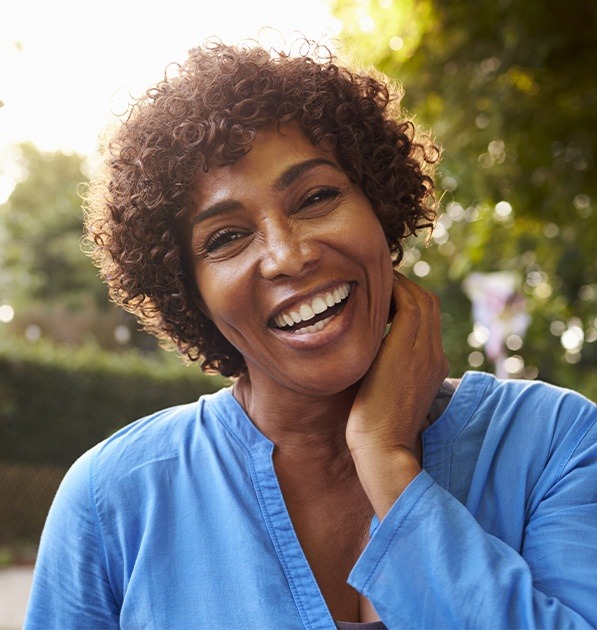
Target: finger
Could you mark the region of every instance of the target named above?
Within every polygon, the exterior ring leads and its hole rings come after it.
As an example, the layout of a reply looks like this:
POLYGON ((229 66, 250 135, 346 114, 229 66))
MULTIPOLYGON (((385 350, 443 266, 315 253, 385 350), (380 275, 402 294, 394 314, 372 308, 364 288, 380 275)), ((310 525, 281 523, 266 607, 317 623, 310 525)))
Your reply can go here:
POLYGON ((418 301, 420 300, 424 303, 428 302, 430 305, 430 298, 435 300, 436 298, 435 294, 425 289, 402 274, 395 272, 394 281, 408 290, 411 295, 418 301))
POLYGON ((400 274, 396 274, 393 287, 393 295, 396 308, 396 315, 400 317, 411 317, 415 316, 419 327, 423 327, 423 332, 430 329, 440 320, 441 314, 441 310, 439 299, 435 295, 409 280, 400 274))
POLYGON ((420 309, 419 325, 417 331, 417 335, 416 344, 421 345, 428 350, 431 361, 444 378, 448 375, 450 367, 449 363, 444 351, 441 328, 441 301, 437 295, 424 289, 407 278, 404 278, 404 284, 418 302, 420 309))
POLYGON ((400 314, 401 318, 396 318, 395 323, 398 326, 404 325, 405 318, 417 326, 413 329, 414 336, 410 347, 417 345, 424 346, 435 356, 439 358, 444 356, 443 346, 441 334, 441 303, 438 297, 433 293, 424 289, 401 274, 396 273, 394 284, 394 299, 397 306, 396 315, 400 314), (416 320, 412 319, 416 312, 416 320))
POLYGON ((419 326, 420 310, 416 297, 413 293, 401 278, 395 278, 393 285, 392 293, 395 310, 391 323, 391 331, 387 338, 389 343, 402 343, 406 349, 411 349, 416 340, 417 330, 419 326))

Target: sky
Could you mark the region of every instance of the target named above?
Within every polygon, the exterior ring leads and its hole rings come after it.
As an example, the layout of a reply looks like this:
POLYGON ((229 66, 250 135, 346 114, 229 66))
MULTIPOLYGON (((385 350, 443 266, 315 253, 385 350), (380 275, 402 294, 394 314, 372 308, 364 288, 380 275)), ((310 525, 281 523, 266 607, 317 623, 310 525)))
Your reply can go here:
POLYGON ((339 24, 330 14, 327 0, 212 0, 208 3, 204 0, 0 0, 0 100, 5 104, 0 109, 0 204, 5 200, 19 175, 12 146, 22 141, 33 141, 41 150, 74 152, 90 155, 96 148, 99 134, 116 115, 123 112, 133 96, 138 96, 161 78, 165 67, 172 62, 184 60, 188 50, 214 35, 228 44, 259 36, 264 43, 279 42, 281 36, 292 39, 292 33, 298 31, 314 39, 328 41, 339 33, 339 24))

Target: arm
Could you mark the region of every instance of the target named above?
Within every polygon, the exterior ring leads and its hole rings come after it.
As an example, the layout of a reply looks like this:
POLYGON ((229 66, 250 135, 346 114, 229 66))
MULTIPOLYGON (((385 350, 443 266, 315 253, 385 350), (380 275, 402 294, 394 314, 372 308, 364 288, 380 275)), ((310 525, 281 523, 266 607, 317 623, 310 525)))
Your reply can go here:
POLYGON ((93 455, 93 451, 83 456, 68 472, 59 489, 45 524, 35 569, 32 589, 25 624, 25 629, 64 630, 79 628, 119 628, 119 609, 106 574, 102 548, 99 540, 94 508, 90 495, 90 465, 93 455))
POLYGON ((422 313, 427 308, 433 315, 436 306, 418 298, 415 289, 405 294, 398 279, 394 297, 398 310, 388 340, 401 324, 402 336, 381 348, 394 350, 378 354, 379 364, 371 367, 380 384, 364 382, 363 397, 357 400, 356 431, 349 437, 359 476, 379 518, 384 519, 351 574, 348 582, 370 599, 388 627, 589 627, 589 623, 597 623, 594 588, 597 581, 597 512, 595 500, 596 436, 595 407, 586 402, 580 423, 590 427, 572 455, 568 450, 559 475, 545 490, 544 498, 525 524, 524 546, 520 553, 484 531, 471 513, 420 469, 414 446, 429 395, 426 383, 437 378, 432 368, 427 379, 422 371, 430 357, 437 357, 437 341, 429 336, 428 324, 421 328, 421 338, 428 341, 418 345, 418 322, 435 320, 439 335, 439 318, 422 313), (409 295, 421 305, 416 310, 408 306, 409 295), (411 394, 402 391, 405 383, 414 390, 411 394), (418 411, 413 401, 422 401, 418 411), (400 307, 406 305, 400 321, 400 307), (390 367, 378 369, 382 362, 390 367))
POLYGON ((362 383, 355 399, 347 425, 346 438, 361 482, 378 517, 382 519, 407 486, 421 472, 420 455, 420 435, 436 394, 449 370, 449 365, 443 352, 440 330, 441 314, 439 300, 398 273, 394 278, 393 299, 396 309, 390 332, 383 341, 379 353, 362 383))
MULTIPOLYGON (((525 529, 525 541, 521 555, 497 538, 486 533, 464 506, 422 472, 411 484, 388 513, 351 573, 348 582, 371 601, 388 627, 446 628, 591 628, 597 624, 596 588, 597 580, 597 505, 589 496, 595 486, 586 479, 584 500, 563 479, 555 495, 545 499, 525 529), (547 505, 554 500, 562 507, 556 513, 547 505)), ((595 446, 591 459, 595 462, 595 446)))

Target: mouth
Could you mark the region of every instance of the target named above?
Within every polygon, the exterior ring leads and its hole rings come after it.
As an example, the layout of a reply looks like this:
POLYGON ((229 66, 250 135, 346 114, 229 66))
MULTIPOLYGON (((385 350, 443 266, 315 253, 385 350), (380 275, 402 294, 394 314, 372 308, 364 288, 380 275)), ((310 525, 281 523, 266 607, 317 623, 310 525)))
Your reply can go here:
POLYGON ((298 335, 316 332, 323 329, 330 321, 344 309, 352 290, 351 283, 344 282, 311 298, 302 302, 298 302, 276 314, 268 323, 269 327, 286 332, 291 332, 298 335))

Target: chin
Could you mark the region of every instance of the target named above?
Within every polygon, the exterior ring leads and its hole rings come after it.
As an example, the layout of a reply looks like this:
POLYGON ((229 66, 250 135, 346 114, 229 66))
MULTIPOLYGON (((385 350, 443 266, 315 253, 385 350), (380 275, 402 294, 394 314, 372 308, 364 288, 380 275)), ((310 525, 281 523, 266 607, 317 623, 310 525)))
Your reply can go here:
POLYGON ((333 366, 323 369, 313 370, 308 373, 290 374, 288 373, 282 376, 282 384, 311 395, 324 396, 336 395, 357 385, 367 373, 376 355, 369 360, 364 360, 362 354, 352 360, 344 358, 333 362, 333 366), (291 382, 295 384, 293 388, 291 382))

